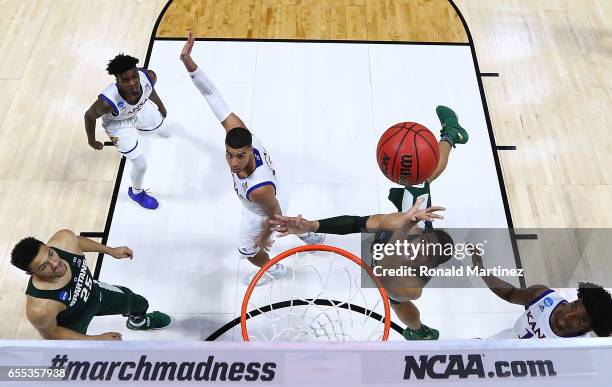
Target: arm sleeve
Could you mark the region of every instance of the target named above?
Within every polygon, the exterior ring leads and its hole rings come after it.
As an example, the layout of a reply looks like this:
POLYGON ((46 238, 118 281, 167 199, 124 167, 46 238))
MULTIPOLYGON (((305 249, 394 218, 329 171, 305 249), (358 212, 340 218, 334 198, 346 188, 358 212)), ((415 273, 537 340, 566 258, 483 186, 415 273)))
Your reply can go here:
POLYGON ((366 225, 369 216, 363 217, 343 215, 341 216, 323 219, 319 220, 319 228, 317 232, 331 234, 343 235, 357 233, 367 232, 366 225))
POLYGON ((193 83, 207 101, 213 113, 220 122, 223 122, 232 112, 221 95, 213 83, 199 66, 194 72, 189 72, 189 75, 193 83))

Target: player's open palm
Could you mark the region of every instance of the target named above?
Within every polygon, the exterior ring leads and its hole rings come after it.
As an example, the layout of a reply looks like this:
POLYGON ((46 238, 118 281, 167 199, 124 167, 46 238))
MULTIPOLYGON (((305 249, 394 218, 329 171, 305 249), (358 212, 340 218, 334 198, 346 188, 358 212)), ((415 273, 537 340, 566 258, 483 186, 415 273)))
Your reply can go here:
POLYGON ((296 217, 289 217, 285 216, 277 215, 272 219, 270 219, 270 223, 273 231, 279 232, 279 237, 283 237, 292 234, 301 234, 306 233, 310 231, 308 227, 308 221, 300 214, 296 217))
POLYGON ((180 57, 181 60, 185 60, 186 58, 190 57, 192 49, 194 45, 194 38, 191 29, 188 33, 188 38, 181 52, 180 57))
POLYGON ((424 209, 420 208, 425 198, 421 197, 416 200, 415 204, 407 211, 389 214, 385 215, 381 220, 380 228, 383 229, 393 231, 398 230, 407 225, 407 222, 429 221, 433 221, 436 219, 444 219, 444 217, 436 212, 440 211, 444 211, 445 207, 434 206, 424 209))
POLYGON ((445 211, 445 207, 436 206, 432 206, 422 210, 421 206, 425 199, 424 197, 419 197, 414 204, 409 210, 405 212, 407 218, 412 221, 433 221, 436 219, 444 219, 444 217, 436 212, 440 211, 445 211))

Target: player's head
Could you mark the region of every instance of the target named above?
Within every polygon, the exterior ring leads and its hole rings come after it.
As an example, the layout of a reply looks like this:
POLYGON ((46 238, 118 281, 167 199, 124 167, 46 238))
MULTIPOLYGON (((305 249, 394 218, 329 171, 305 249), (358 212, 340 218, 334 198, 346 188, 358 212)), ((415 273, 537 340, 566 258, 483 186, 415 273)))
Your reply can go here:
POLYGON ((227 132, 225 141, 226 149, 226 159, 230 168, 233 173, 238 173, 246 168, 251 160, 252 148, 252 134, 246 128, 236 127, 227 132))
POLYGON ((114 75, 119 86, 119 88, 131 94, 140 94, 140 79, 136 65, 139 61, 138 59, 128 55, 120 54, 108 61, 107 70, 110 75, 114 75))
POLYGON ((562 321, 563 322, 575 329, 576 333, 589 331, 592 330, 597 336, 604 337, 610 336, 612 329, 612 298, 609 292, 608 292, 600 286, 592 283, 580 283, 578 289, 578 299, 571 304, 569 309, 562 321))
POLYGON ((27 237, 16 244, 11 254, 11 263, 15 266, 29 274, 34 274, 40 277, 60 277, 66 273, 67 267, 66 263, 60 259, 56 251, 50 248, 42 242, 32 237, 27 237))

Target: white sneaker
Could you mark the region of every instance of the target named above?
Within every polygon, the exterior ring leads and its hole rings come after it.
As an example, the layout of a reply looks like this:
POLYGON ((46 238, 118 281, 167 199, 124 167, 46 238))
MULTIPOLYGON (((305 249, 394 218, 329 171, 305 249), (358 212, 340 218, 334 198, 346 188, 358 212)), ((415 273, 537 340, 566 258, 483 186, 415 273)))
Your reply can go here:
POLYGON ((287 273, 287 269, 286 268, 283 264, 277 263, 269 269, 267 270, 266 275, 269 275, 277 279, 284 277, 287 273))
POLYGON ((326 234, 320 233, 309 232, 307 233, 298 235, 298 237, 308 245, 321 244, 324 242, 326 234))
MULTIPOLYGON (((265 274, 261 277, 257 283, 257 287, 267 284, 274 279, 279 279, 283 277, 287 274, 287 270, 285 266, 281 264, 276 264, 267 270, 265 274)), ((251 283, 254 277, 257 272, 253 272, 247 279, 247 284, 251 283)))

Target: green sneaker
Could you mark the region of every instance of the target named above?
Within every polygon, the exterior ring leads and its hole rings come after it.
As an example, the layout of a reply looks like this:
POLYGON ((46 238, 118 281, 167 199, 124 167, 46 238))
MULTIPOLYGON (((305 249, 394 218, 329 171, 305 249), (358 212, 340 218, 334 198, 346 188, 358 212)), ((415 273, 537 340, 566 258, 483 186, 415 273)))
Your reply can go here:
POLYGON ((421 328, 417 330, 413 330, 407 327, 403 332, 403 335, 406 340, 438 340, 439 336, 439 331, 435 329, 427 327, 424 323, 421 328))
POLYGON ((449 142, 454 148, 456 144, 466 144, 469 138, 467 131, 459 125, 458 118, 455 112, 451 109, 445 106, 437 106, 436 112, 442 125, 441 135, 441 139, 449 142))
POLYGON ((146 314, 146 320, 142 323, 138 323, 134 322, 133 318, 129 318, 126 323, 126 327, 131 330, 144 330, 161 329, 166 327, 170 324, 171 320, 170 316, 158 311, 154 311, 154 312, 146 314))

